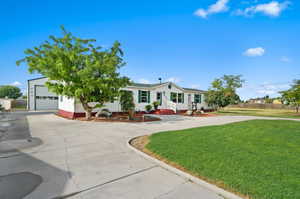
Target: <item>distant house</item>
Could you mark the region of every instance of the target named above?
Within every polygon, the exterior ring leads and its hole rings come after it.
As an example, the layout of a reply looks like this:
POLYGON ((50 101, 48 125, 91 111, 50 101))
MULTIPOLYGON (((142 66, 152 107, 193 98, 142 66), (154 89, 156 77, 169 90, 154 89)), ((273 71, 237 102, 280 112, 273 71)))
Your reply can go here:
POLYGON ((283 104, 282 101, 283 100, 278 99, 274 99, 273 102, 273 104, 283 104))
POLYGON ((253 99, 249 99, 247 102, 250 104, 265 104, 266 103, 266 99, 264 98, 255 98, 253 99))

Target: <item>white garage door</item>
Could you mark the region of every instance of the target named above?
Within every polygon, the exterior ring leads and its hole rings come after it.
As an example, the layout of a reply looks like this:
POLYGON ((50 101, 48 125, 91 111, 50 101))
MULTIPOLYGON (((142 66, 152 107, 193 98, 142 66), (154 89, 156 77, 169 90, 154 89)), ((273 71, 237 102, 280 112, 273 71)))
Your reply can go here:
POLYGON ((58 109, 58 97, 53 93, 49 92, 47 87, 46 86, 42 86, 36 85, 35 88, 35 109, 38 110, 54 110, 58 109))

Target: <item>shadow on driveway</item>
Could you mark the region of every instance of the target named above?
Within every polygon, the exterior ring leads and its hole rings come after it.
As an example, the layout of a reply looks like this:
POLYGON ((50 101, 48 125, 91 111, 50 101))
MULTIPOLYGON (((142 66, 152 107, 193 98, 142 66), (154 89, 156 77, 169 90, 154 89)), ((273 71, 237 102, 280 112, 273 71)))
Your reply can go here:
POLYGON ((25 113, 10 113, 0 118, 0 124, 2 135, 0 141, 0 199, 19 199, 26 198, 26 196, 31 199, 52 198, 58 197, 64 193, 67 184, 71 177, 71 173, 68 172, 64 164, 58 165, 51 165, 44 161, 35 158, 33 154, 21 152, 21 149, 33 147, 42 144, 42 140, 31 137, 27 119, 25 113))

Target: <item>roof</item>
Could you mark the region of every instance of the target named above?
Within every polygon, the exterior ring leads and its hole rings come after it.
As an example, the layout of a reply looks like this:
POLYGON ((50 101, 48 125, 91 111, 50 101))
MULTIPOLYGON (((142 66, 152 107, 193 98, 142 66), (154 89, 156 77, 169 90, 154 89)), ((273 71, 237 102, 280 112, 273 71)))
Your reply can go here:
POLYGON ((48 78, 46 77, 37 77, 39 78, 35 78, 27 80, 28 81, 32 81, 42 79, 48 78))
MULTIPOLYGON (((137 83, 135 83, 134 81, 130 86, 136 87, 147 88, 151 88, 166 84, 171 84, 169 83, 175 84, 171 82, 156 83, 154 84, 137 83)), ((187 88, 179 87, 182 88, 182 89, 187 91, 198 92, 206 92, 206 91, 198 89, 192 88, 187 88)), ((38 77, 40 78, 36 78, 28 80, 29 81, 41 79, 46 78, 48 77, 38 77)))
POLYGON ((203 92, 207 92, 206 91, 198 89, 192 88, 183 88, 184 90, 191 91, 203 92))
MULTIPOLYGON (((169 82, 165 82, 161 83, 152 84, 136 83, 132 83, 131 86, 145 88, 151 88, 162 85, 171 83, 173 84, 175 83, 169 82)), ((183 90, 195 92, 206 92, 203 90, 201 90, 193 88, 185 88, 181 87, 183 90)))

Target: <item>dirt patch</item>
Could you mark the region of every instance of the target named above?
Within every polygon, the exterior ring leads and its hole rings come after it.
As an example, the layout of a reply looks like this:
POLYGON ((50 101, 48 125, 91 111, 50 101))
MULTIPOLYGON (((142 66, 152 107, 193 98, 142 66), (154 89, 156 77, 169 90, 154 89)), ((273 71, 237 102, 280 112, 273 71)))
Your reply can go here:
POLYGON ((165 163, 182 171, 191 175, 207 182, 211 184, 213 184, 221 188, 237 195, 245 199, 251 199, 250 196, 246 196, 239 193, 235 191, 228 188, 223 182, 219 181, 214 181, 202 176, 197 175, 191 172, 185 168, 174 162, 168 160, 153 152, 146 148, 146 145, 150 142, 149 135, 144 135, 146 136, 141 136, 133 139, 130 141, 130 145, 152 157, 161 161, 165 163))

